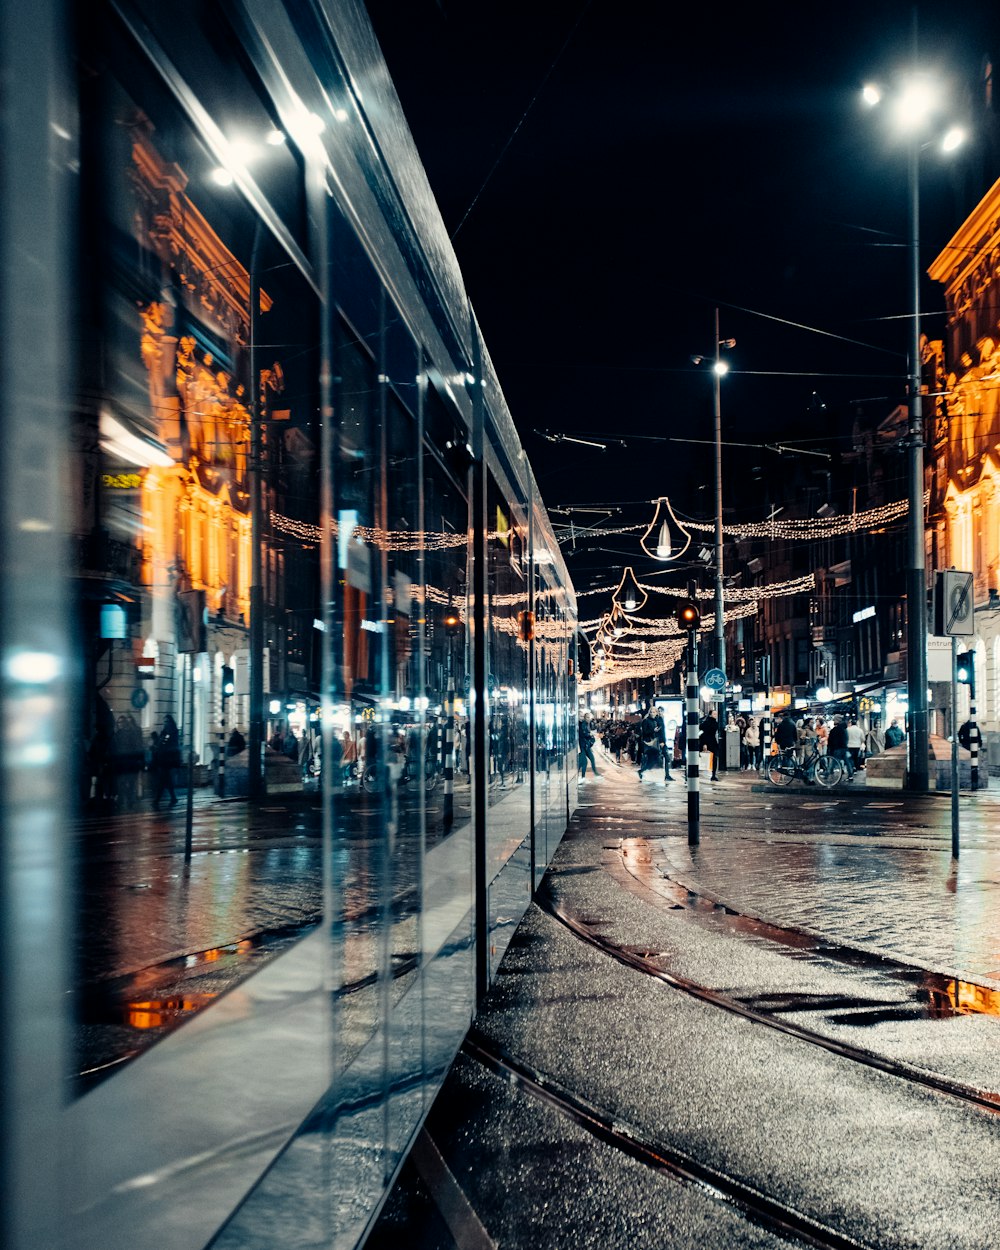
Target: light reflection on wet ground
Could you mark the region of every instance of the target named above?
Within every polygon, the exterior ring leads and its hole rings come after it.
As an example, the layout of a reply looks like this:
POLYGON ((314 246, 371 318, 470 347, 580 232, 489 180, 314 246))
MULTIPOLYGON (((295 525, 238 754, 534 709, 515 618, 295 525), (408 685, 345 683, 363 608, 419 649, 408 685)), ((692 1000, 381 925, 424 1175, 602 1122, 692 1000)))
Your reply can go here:
MULTIPOLYGON (((777 1013, 822 1012, 831 1023, 864 1026, 921 1019, 948 1019, 960 1015, 1000 1016, 1000 987, 988 983, 995 970, 998 937, 987 897, 997 884, 992 872, 1000 865, 1000 851, 968 851, 959 866, 933 852, 880 848, 875 854, 868 848, 817 841, 788 843, 770 839, 733 838, 717 845, 689 848, 672 839, 638 837, 605 844, 620 849, 628 872, 663 898, 667 905, 755 942, 777 946, 793 958, 859 970, 875 993, 840 997, 804 994, 750 996, 743 1001, 758 1010, 777 1013), (915 964, 933 966, 935 954, 945 968, 960 966, 966 975, 947 975, 915 964), (958 962, 973 951, 983 972, 958 962), (927 905, 927 899, 938 900, 937 919, 927 905), (881 981, 889 997, 880 1002, 877 989, 881 981), (899 987, 908 990, 908 1001, 899 1002, 899 987), (779 924, 759 918, 764 915, 780 917, 779 924), (873 896, 884 902, 873 910, 873 896), (905 943, 917 939, 916 951, 905 943)), ((603 817, 601 824, 615 827, 617 817, 603 817)))

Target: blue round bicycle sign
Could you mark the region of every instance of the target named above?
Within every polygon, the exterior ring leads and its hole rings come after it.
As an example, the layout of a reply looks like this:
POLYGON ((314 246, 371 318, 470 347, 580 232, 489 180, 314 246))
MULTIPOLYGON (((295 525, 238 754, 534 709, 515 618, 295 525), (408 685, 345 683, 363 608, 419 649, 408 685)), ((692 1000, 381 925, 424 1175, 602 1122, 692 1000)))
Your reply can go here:
POLYGON ((703 679, 703 684, 711 690, 716 691, 724 690, 727 683, 727 679, 722 669, 718 668, 711 668, 705 675, 703 679))

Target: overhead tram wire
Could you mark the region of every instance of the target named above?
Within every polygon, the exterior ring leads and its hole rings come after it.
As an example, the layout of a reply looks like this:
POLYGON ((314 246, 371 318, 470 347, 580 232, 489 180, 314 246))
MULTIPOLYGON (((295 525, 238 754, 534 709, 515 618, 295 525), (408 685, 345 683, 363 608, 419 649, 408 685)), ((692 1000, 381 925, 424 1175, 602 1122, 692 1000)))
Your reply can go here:
POLYGON ((479 188, 450 237, 453 243, 473 210, 513 142, 559 61, 568 47, 588 10, 591 6, 593 0, 586 0, 566 38, 551 62, 534 94, 495 160, 479 188))

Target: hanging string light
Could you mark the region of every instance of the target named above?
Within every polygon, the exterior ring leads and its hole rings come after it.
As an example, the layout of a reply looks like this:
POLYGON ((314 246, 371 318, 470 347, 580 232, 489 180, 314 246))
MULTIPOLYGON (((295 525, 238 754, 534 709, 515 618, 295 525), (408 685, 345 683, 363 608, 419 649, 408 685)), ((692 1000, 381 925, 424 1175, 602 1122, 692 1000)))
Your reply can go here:
MULTIPOLYGON (((838 517, 787 519, 782 520, 772 519, 754 523, 728 524, 724 526, 724 535, 730 539, 767 538, 790 540, 813 540, 869 530, 878 530, 905 518, 909 509, 908 500, 900 500, 861 512, 838 517)), ((586 538, 609 536, 642 530, 643 523, 637 525, 588 529, 586 538)), ((702 522, 686 521, 678 528, 706 533, 714 533, 714 524, 702 522)), ((925 492, 925 506, 930 494, 925 492)), ((577 540, 584 537, 577 532, 577 540)))

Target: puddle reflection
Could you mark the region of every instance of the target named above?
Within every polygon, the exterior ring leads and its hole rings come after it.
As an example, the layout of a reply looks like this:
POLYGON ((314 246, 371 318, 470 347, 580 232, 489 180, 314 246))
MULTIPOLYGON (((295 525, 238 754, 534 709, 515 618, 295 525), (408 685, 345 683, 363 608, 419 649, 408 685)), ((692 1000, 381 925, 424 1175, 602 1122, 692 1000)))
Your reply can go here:
POLYGON ((911 988, 912 997, 906 1002, 805 994, 773 995, 744 1000, 758 1010, 775 1014, 809 1011, 828 1012, 834 1008, 838 1014, 828 1016, 830 1022, 863 1026, 887 1022, 925 1019, 944 1020, 963 1015, 983 1015, 1000 1017, 1000 991, 977 983, 928 971, 886 956, 842 945, 838 942, 748 916, 664 877, 654 864, 650 845, 645 839, 627 839, 621 849, 629 870, 634 876, 670 902, 671 910, 683 909, 708 918, 732 932, 781 947, 793 958, 845 965, 911 988))

